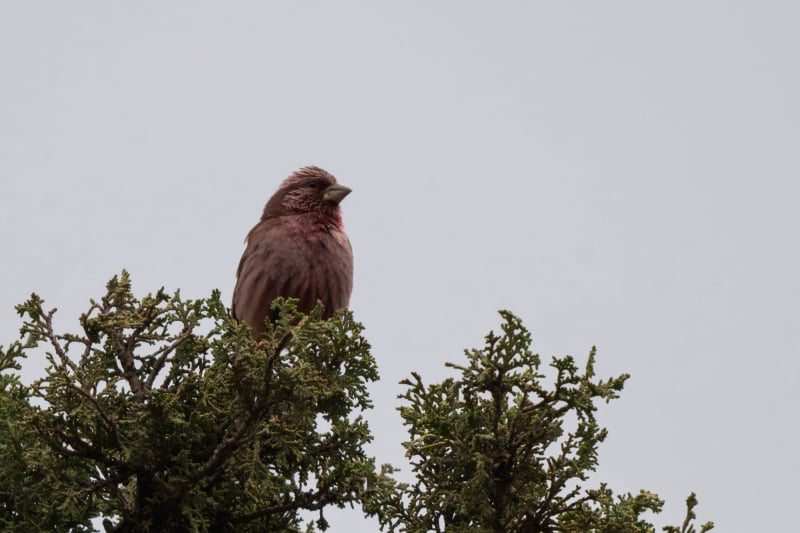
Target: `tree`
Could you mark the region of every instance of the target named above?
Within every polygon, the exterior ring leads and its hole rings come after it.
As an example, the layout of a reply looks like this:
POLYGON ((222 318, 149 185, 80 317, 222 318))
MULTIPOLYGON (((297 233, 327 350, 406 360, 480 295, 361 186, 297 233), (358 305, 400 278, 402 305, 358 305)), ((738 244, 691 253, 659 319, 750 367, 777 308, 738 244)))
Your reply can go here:
MULTIPOLYGON (((656 531, 653 525, 640 518, 645 511, 660 512, 663 502, 653 493, 626 494, 615 498, 607 485, 584 491, 580 485, 597 466, 597 449, 608 433, 595 420, 595 400, 615 400, 629 376, 625 374, 606 380, 595 380, 595 348, 581 371, 572 357, 552 358, 555 386, 547 388, 539 356, 531 351, 531 335, 517 316, 502 310, 502 336, 489 332, 484 349, 466 351, 466 365, 447 364, 461 375, 427 387, 418 373, 403 382, 407 387, 400 412, 411 438, 404 444, 417 480, 412 485, 398 488, 392 503, 381 516, 383 524, 391 529, 413 532, 579 532, 632 533, 656 531)), ((687 517, 682 529, 664 528, 673 533, 693 533, 695 494, 687 502, 687 517)), ((711 530, 713 523, 701 525, 700 532, 711 530)))
MULTIPOLYGON (((53 314, 35 294, 17 309, 23 319, 21 339, 0 352, 0 529, 7 531, 92 531, 100 516, 107 531, 297 531, 328 527, 322 511, 328 506, 361 505, 365 514, 377 516, 383 529, 397 531, 639 532, 655 529, 640 516, 646 511, 659 512, 663 503, 651 492, 616 497, 606 485, 584 491, 579 485, 597 465, 597 446, 607 434, 595 421, 595 400, 610 401, 622 390, 627 374, 604 381, 594 379, 594 349, 582 371, 571 357, 553 359, 554 387, 546 388, 539 357, 530 351, 530 335, 514 315, 503 311, 502 335, 488 334, 484 349, 468 351, 465 365, 449 365, 461 375, 427 387, 416 373, 407 382, 400 412, 410 434, 405 445, 417 480, 409 485, 394 481, 390 465, 380 467, 362 449, 372 437, 360 413, 372 406, 365 387, 379 376, 361 325, 346 311, 324 321, 321 308, 308 315, 297 312, 295 301, 275 301, 278 320, 268 323, 263 340, 253 341, 248 327, 232 319, 216 291, 208 299, 188 300, 161 290, 137 300, 127 272, 109 281, 106 294, 81 316, 79 334, 54 332, 53 314), (15 373, 25 357, 45 351, 48 364, 43 378, 25 385, 15 373), (303 521, 302 510, 320 512, 315 524, 303 521)), ((690 496, 684 525, 664 528, 670 533, 693 533, 695 498, 690 496)))
MULTIPOLYGON (((263 341, 252 342, 248 328, 230 318, 216 291, 209 299, 182 300, 179 293, 169 296, 163 289, 138 301, 126 272, 109 281, 107 294, 80 317, 81 334, 58 334, 53 329, 53 311, 45 312, 42 300, 35 294, 17 310, 25 320, 20 333, 28 339, 0 352, 3 369, 18 368, 20 358, 43 344, 48 345, 46 376, 26 388, 15 375, 3 375, 0 483, 0 528, 14 531, 91 531, 91 519, 103 515, 106 531, 298 531, 302 523, 297 512, 357 502, 377 480, 374 462, 362 448, 372 437, 364 420, 353 413, 371 407, 365 385, 379 377, 360 326, 348 311, 324 321, 318 308, 308 316, 297 313, 294 302, 275 302, 281 317, 268 327, 263 341)), ((318 525, 326 526, 322 513, 318 525)))

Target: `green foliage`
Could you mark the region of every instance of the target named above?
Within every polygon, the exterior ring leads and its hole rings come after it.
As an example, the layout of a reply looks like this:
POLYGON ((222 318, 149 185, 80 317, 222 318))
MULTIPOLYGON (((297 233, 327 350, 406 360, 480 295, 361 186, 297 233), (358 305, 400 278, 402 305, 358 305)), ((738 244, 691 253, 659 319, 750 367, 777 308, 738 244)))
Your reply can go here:
MULTIPOLYGON (((501 335, 490 332, 482 349, 467 351, 464 365, 448 364, 460 375, 428 386, 416 372, 407 381, 400 413, 410 433, 405 447, 417 480, 409 485, 395 482, 391 465, 377 466, 362 448, 373 437, 359 413, 372 406, 365 386, 379 377, 361 326, 348 311, 323 321, 320 308, 307 315, 297 312, 294 300, 274 302, 280 318, 268 324, 263 339, 254 342, 248 327, 232 319, 216 291, 208 299, 186 300, 161 290, 138 300, 134 295, 126 272, 108 282, 106 294, 81 316, 79 334, 54 332, 53 315, 35 294, 17 309, 22 317, 21 340, 0 351, 0 531, 90 532, 101 516, 106 531, 297 531, 327 528, 323 508, 358 504, 390 531, 635 533, 656 531, 642 515, 660 512, 663 502, 650 491, 616 496, 604 483, 595 489, 582 488, 598 461, 597 449, 608 433, 596 423, 596 402, 617 399, 628 375, 604 380, 594 377, 595 349, 581 368, 571 356, 552 359, 549 371, 531 350, 531 336, 516 316, 504 311, 501 335), (24 357, 43 357, 47 362, 44 378, 25 386, 16 374, 24 357), (305 523, 300 511, 320 512, 318 521, 305 523)), ((665 526, 666 533, 694 533, 696 498, 690 495, 682 527, 665 526)), ((714 526, 709 521, 698 532, 705 533, 714 526)))
MULTIPOLYGON (((695 493, 691 493, 686 499, 687 510, 686 517, 681 527, 671 526, 664 527, 663 530, 668 533, 697 533, 695 528, 693 522, 696 518, 696 514, 694 510, 698 503, 695 493)), ((700 533, 705 533, 711 530, 714 526, 713 522, 708 522, 700 526, 700 533)))
POLYGON ((604 484, 598 490, 583 490, 581 484, 597 466, 597 449, 608 433, 595 420, 595 400, 609 401, 617 397, 629 375, 603 380, 594 379, 595 349, 581 370, 571 356, 551 360, 555 383, 551 389, 545 386, 540 357, 530 351, 531 337, 517 316, 503 311, 502 336, 489 332, 484 349, 466 351, 466 365, 448 365, 461 373, 458 379, 448 378, 441 383, 426 386, 418 374, 403 382, 407 387, 400 413, 411 434, 405 446, 417 480, 409 487, 397 487, 392 505, 385 507, 380 519, 384 527, 400 531, 497 532, 651 532, 655 528, 640 517, 645 511, 660 512, 662 503, 656 495, 644 491, 636 496, 627 495, 616 498, 604 484))
POLYGON ((25 388, 14 375, 3 374, 0 497, 0 529, 14 531, 91 531, 90 519, 104 514, 107 531, 298 531, 302 527, 299 510, 320 510, 319 525, 324 528, 323 507, 356 503, 377 482, 374 461, 363 452, 363 445, 372 439, 365 421, 352 413, 371 407, 365 384, 379 377, 361 327, 347 311, 326 322, 318 309, 308 317, 297 312, 293 301, 275 303, 281 315, 258 344, 251 339, 249 328, 230 318, 216 291, 209 299, 186 300, 161 290, 140 300, 132 295, 129 277, 126 273, 109 281, 107 294, 80 317, 81 334, 60 334, 53 331, 53 311, 45 312, 42 299, 35 295, 17 309, 24 320, 21 332, 28 339, 0 352, 3 369, 16 369, 20 357, 42 345, 48 347, 46 376, 25 388))

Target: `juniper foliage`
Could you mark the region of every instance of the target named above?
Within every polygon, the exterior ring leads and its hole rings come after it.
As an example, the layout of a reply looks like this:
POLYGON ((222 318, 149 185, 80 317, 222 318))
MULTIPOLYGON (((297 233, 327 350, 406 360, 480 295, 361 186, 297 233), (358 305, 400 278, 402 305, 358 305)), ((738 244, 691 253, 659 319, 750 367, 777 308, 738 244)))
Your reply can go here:
POLYGON ((321 511, 317 526, 327 526, 322 511, 326 506, 358 503, 377 478, 374 461, 362 448, 373 437, 359 412, 372 406, 365 387, 379 376, 361 325, 347 311, 324 321, 319 308, 307 316, 297 312, 294 301, 279 301, 280 319, 269 325, 263 341, 253 342, 247 327, 231 319, 216 290, 208 299, 187 300, 162 290, 138 300, 133 294, 127 272, 109 281, 106 294, 80 317, 80 334, 54 332, 53 314, 36 294, 17 308, 24 321, 21 331, 23 339, 0 351, 3 370, 18 369, 21 357, 46 350, 46 375, 27 387, 12 373, 2 373, 2 434, 0 438, 0 529, 24 531, 90 531, 93 519, 103 515, 106 531, 299 531, 303 527, 300 510, 321 511))
MULTIPOLYGON (((531 351, 531 335, 517 316, 502 310, 502 334, 488 333, 484 348, 465 351, 466 363, 449 364, 459 375, 428 386, 417 373, 403 382, 407 388, 401 397, 406 403, 399 409, 411 439, 404 443, 416 480, 396 493, 391 510, 382 516, 384 526, 394 531, 542 533, 557 532, 650 532, 656 529, 641 516, 647 512, 659 513, 663 503, 655 494, 646 491, 616 497, 604 483, 594 490, 582 488, 598 464, 598 446, 608 434, 596 421, 596 402, 616 399, 629 376, 625 374, 604 380, 596 378, 594 347, 582 369, 571 355, 551 359, 553 386, 544 373, 540 356, 531 351)), ((690 503, 686 524, 694 517, 690 503)), ((702 533, 713 528, 710 522, 701 527, 702 533)))
MULTIPOLYGON (((81 315, 79 333, 58 333, 42 299, 35 294, 17 309, 23 320, 20 340, 0 349, 0 531, 92 532, 101 517, 106 532, 304 531, 329 527, 322 511, 331 506, 361 506, 363 514, 376 516, 383 531, 652 533, 656 529, 643 515, 660 512, 663 502, 652 492, 616 495, 605 485, 584 489, 598 462, 598 447, 608 433, 596 420, 596 403, 618 398, 628 376, 596 379, 594 348, 582 367, 570 356, 552 359, 549 371, 531 350, 531 335, 515 315, 503 310, 501 334, 488 333, 484 348, 466 351, 465 363, 449 365, 458 376, 428 386, 416 372, 406 381, 400 413, 410 435, 405 445, 414 475, 413 483, 398 483, 391 465, 379 467, 363 448, 373 438, 361 412, 372 407, 366 386, 379 378, 362 326, 346 310, 325 321, 320 307, 308 315, 297 312, 296 300, 275 301, 279 319, 267 324, 263 340, 253 341, 248 327, 232 319, 216 291, 208 298, 192 300, 161 290, 140 299, 134 296, 127 272, 109 281, 106 294, 81 315), (16 375, 26 357, 47 361, 44 377, 27 385, 16 375)), ((663 527, 667 533, 696 533, 695 494, 690 495, 683 525, 663 527)), ((714 526, 709 521, 698 529, 704 533, 714 526)))

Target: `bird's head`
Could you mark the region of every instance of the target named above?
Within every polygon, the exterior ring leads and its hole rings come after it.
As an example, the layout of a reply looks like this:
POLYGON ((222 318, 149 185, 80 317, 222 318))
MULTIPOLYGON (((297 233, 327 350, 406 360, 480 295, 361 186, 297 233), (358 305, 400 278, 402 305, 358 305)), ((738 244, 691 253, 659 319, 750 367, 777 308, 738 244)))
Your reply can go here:
POLYGON ((299 169, 287 178, 271 198, 265 207, 262 219, 292 214, 300 214, 312 212, 318 212, 322 214, 338 215, 339 210, 338 205, 352 190, 347 187, 338 184, 334 176, 319 167, 311 166, 299 169))

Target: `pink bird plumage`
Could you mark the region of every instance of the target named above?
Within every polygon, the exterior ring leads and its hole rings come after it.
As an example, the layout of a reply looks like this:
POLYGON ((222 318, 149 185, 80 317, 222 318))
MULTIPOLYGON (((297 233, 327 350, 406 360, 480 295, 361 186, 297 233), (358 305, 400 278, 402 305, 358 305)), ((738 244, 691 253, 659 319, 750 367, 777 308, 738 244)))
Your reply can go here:
POLYGON ((344 229, 339 202, 352 191, 338 183, 333 175, 318 167, 310 166, 298 170, 286 179, 266 204, 260 221, 249 233, 246 239, 246 247, 238 267, 232 306, 234 317, 250 325, 255 338, 259 338, 263 332, 272 301, 277 297, 297 298, 299 311, 309 313, 319 301, 323 302, 325 317, 331 317, 336 310, 348 307, 353 283, 353 258, 351 245, 344 229))

